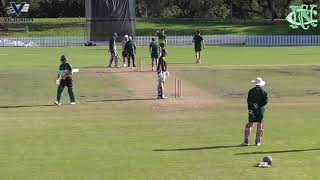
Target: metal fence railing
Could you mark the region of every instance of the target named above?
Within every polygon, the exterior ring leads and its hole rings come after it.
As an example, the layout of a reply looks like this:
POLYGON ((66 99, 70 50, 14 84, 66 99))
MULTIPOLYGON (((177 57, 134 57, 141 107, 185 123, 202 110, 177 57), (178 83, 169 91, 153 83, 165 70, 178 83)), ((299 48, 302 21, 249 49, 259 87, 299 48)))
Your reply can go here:
MULTIPOLYGON (((229 45, 258 46, 320 46, 320 35, 212 35, 208 36, 204 36, 205 42, 208 45, 229 45)), ((76 46, 84 46, 86 42, 84 37, 0 37, 0 47, 53 47, 76 46)), ((193 36, 168 36, 167 41, 169 45, 191 45, 193 36)), ((133 38, 138 46, 150 45, 149 44, 151 40, 152 36, 138 36, 133 38)), ((106 45, 108 42, 95 42, 99 45, 106 45)))

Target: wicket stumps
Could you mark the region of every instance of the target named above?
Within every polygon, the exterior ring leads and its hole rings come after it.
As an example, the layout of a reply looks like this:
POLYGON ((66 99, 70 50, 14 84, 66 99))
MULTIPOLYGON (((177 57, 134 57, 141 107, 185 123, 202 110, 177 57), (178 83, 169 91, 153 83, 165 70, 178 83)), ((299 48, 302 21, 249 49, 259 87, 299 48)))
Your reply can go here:
POLYGON ((182 84, 182 80, 180 79, 175 79, 175 98, 182 98, 183 97, 182 84))
POLYGON ((137 64, 137 70, 138 72, 142 72, 143 70, 142 63, 142 59, 140 59, 137 64))

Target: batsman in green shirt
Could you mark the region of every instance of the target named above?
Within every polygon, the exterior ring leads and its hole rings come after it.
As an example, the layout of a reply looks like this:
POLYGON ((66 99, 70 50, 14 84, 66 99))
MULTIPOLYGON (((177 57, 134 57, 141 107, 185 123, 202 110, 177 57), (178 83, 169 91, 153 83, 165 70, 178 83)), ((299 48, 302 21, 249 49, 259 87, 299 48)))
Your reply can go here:
POLYGON ((268 102, 268 98, 266 90, 263 89, 264 84, 265 86, 265 81, 261 80, 263 79, 257 76, 256 80, 252 80, 253 83, 255 83, 255 87, 249 90, 247 99, 248 113, 248 122, 246 125, 245 130, 244 141, 242 145, 248 146, 249 144, 249 140, 253 123, 257 123, 257 127, 255 143, 258 146, 260 146, 264 130, 263 121, 264 117, 265 107, 266 106, 268 102))
POLYGON ((57 86, 58 84, 57 93, 57 97, 54 103, 59 106, 61 105, 61 99, 63 91, 66 85, 68 87, 68 91, 71 103, 73 106, 75 103, 75 97, 73 89, 72 69, 71 65, 67 62, 67 59, 63 54, 60 59, 61 63, 61 64, 59 67, 58 74, 56 82, 57 86))
POLYGON ((151 53, 152 65, 152 71, 154 71, 158 64, 158 61, 160 53, 160 48, 159 44, 155 41, 155 38, 152 38, 152 41, 149 46, 149 52, 151 53))

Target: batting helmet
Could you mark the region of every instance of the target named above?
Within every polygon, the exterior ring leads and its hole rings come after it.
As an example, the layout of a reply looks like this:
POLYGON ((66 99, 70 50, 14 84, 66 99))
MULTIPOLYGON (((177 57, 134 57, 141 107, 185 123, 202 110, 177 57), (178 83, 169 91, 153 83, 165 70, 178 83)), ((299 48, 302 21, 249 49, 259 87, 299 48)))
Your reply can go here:
POLYGON ((263 158, 263 162, 265 162, 269 164, 267 165, 272 165, 272 157, 271 156, 267 156, 263 158))

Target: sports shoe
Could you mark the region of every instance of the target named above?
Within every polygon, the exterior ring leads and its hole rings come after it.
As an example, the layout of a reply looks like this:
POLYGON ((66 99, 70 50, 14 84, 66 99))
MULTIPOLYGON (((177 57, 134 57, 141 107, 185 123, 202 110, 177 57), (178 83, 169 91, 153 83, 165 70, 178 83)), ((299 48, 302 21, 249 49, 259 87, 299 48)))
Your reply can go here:
POLYGON ((62 103, 56 100, 54 103, 55 105, 60 106, 62 103))
POLYGON ((162 96, 161 99, 167 99, 167 97, 166 96, 162 96))
POLYGON ((75 105, 77 103, 75 102, 71 102, 71 105, 75 105))
POLYGON ((260 146, 262 144, 259 142, 255 142, 256 147, 257 146, 260 146))
POLYGON ((243 146, 249 146, 249 143, 244 142, 240 145, 243 146))

